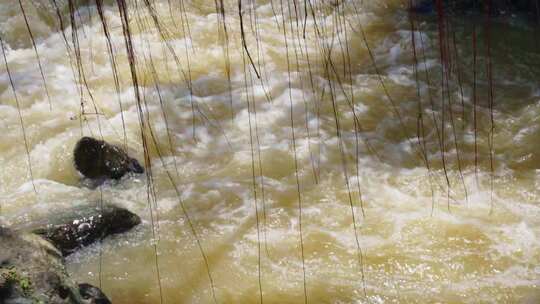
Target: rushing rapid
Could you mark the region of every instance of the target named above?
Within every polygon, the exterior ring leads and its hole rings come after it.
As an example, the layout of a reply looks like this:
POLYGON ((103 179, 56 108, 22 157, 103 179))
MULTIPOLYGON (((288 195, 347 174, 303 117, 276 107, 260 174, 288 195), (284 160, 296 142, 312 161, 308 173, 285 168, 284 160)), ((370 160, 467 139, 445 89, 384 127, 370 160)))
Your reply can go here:
POLYGON ((104 201, 128 208, 144 220, 135 230, 103 240, 68 257, 66 266, 75 279, 99 285, 114 303, 428 303, 513 303, 540 300, 540 84, 540 52, 538 27, 519 16, 447 15, 442 21, 431 15, 411 15, 404 0, 366 1, 100 1, 36 0, 22 1, 24 15, 17 1, 0 0, 0 33, 3 55, 0 59, 0 224, 12 227, 43 218, 74 205, 104 201), (90 188, 73 166, 73 146, 84 135, 114 143, 145 164, 146 175, 131 175, 90 188))

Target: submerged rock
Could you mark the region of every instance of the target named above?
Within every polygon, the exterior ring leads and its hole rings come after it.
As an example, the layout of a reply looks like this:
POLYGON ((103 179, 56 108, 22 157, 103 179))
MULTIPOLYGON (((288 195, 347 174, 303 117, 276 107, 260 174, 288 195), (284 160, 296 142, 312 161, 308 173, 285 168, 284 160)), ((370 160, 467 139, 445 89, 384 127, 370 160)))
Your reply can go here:
POLYGON ((0 304, 32 304, 36 303, 59 304, 91 304, 95 303, 106 304, 110 303, 106 296, 97 288, 87 284, 79 285, 69 277, 63 264, 63 259, 59 251, 50 243, 36 235, 25 233, 18 233, 6 228, 0 227, 0 304))
POLYGON ((77 143, 74 150, 74 161, 76 169, 87 178, 96 179, 108 178, 119 179, 127 173, 131 172, 140 174, 144 172, 143 168, 136 159, 129 157, 127 153, 119 147, 110 144, 102 140, 98 140, 90 137, 82 137, 77 143))
POLYGON ((108 304, 112 303, 110 301, 102 291, 98 288, 89 284, 85 283, 81 284, 79 284, 79 291, 83 299, 90 301, 89 304, 108 304))
POLYGON ((62 255, 66 256, 72 253, 78 249, 105 238, 110 235, 124 232, 141 223, 141 219, 135 214, 125 209, 109 204, 104 204, 103 206, 89 205, 78 206, 71 209, 65 210, 54 218, 48 218, 46 223, 33 223, 31 229, 35 233, 48 240, 61 251, 62 255), (36 225, 42 225, 41 227, 36 225))

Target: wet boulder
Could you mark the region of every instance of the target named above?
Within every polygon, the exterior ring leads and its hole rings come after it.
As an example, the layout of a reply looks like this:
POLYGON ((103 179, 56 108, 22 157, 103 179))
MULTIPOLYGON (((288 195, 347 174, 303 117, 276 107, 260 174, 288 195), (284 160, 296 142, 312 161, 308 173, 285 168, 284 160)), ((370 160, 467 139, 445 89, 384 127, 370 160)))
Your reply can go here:
POLYGON ((76 169, 84 176, 91 179, 119 179, 126 174, 130 172, 141 174, 145 171, 137 160, 128 156, 126 152, 118 146, 112 145, 102 140, 98 140, 90 137, 82 137, 77 143, 74 150, 74 161, 76 169))
POLYGON ((87 284, 78 284, 68 276, 60 252, 50 243, 34 234, 17 232, 0 226, 0 304, 30 304, 37 303, 60 304, 90 304, 97 303, 106 304, 110 302, 104 294, 97 288, 87 284))
POLYGON ((39 235, 52 243, 57 249, 61 251, 62 255, 66 256, 83 247, 105 238, 110 235, 126 232, 135 226, 141 223, 141 219, 135 214, 123 208, 110 204, 104 204, 100 206, 92 205, 84 205, 71 208, 41 222, 33 223, 31 229, 34 233, 39 235))

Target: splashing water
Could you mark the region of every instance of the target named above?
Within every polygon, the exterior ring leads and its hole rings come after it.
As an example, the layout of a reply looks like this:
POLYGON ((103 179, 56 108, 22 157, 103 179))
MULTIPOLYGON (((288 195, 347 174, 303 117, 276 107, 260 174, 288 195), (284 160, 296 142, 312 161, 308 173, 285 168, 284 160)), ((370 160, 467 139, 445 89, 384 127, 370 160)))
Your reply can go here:
POLYGON ((85 202, 111 201, 142 216, 144 223, 135 230, 81 250, 67 259, 68 269, 77 280, 99 285, 114 303, 332 303, 517 302, 538 299, 540 279, 540 154, 536 151, 540 144, 540 57, 537 28, 518 17, 445 15, 442 21, 432 16, 411 16, 407 1, 155 1, 21 1, 24 12, 10 1, 0 0, 0 32, 7 64, 0 64, 0 165, 0 223, 15 226, 85 202), (82 135, 101 138, 124 147, 147 166, 146 176, 131 176, 93 190, 83 186, 72 162, 72 149, 82 135))

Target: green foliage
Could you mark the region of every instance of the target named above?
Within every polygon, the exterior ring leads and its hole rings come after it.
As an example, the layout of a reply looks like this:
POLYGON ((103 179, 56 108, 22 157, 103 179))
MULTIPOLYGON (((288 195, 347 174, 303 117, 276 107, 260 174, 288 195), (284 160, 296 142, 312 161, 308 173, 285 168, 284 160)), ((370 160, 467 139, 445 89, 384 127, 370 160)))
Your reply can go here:
POLYGON ((24 294, 27 295, 31 292, 32 284, 28 277, 24 275, 19 273, 15 267, 11 267, 4 269, 0 270, 0 275, 5 282, 6 285, 11 284, 15 284, 19 286, 24 294))

